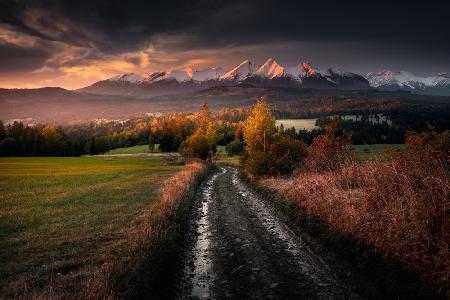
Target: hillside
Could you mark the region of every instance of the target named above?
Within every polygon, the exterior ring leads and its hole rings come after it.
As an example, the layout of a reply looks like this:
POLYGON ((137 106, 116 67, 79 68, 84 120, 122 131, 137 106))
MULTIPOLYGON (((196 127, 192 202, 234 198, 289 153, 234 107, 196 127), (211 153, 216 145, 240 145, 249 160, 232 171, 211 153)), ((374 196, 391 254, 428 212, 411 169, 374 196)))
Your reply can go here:
POLYGON ((199 91, 178 95, 152 96, 154 97, 97 95, 66 90, 58 88, 28 89, 0 89, 0 119, 4 121, 18 119, 30 119, 36 122, 60 123, 74 121, 84 121, 104 118, 109 119, 126 118, 132 115, 149 112, 196 111, 206 100, 212 109, 243 107, 249 107, 254 104, 257 98, 262 97, 273 106, 276 111, 286 112, 296 116, 328 114, 335 112, 356 112, 364 110, 381 111, 420 109, 447 112, 450 108, 450 97, 445 97, 418 95, 400 91, 384 92, 372 90, 362 91, 304 89, 289 87, 262 87, 245 83, 237 85, 229 86, 212 87, 199 91))

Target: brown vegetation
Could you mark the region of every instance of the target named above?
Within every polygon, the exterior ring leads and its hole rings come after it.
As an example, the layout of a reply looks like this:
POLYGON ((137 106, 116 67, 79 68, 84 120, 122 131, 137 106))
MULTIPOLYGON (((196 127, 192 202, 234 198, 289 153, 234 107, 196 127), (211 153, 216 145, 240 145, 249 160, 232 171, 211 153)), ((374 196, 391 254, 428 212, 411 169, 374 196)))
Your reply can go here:
POLYGON ((421 274, 426 282, 438 289, 448 289, 450 285, 450 225, 448 211, 450 203, 450 140, 448 131, 440 134, 432 131, 421 133, 410 132, 405 139, 407 144, 404 150, 392 150, 391 157, 388 161, 376 161, 356 162, 347 155, 329 155, 338 148, 327 149, 329 144, 335 144, 325 135, 317 139, 310 148, 306 166, 290 179, 266 179, 261 182, 287 196, 289 200, 341 231, 374 248, 380 253, 397 259, 406 264, 421 274))

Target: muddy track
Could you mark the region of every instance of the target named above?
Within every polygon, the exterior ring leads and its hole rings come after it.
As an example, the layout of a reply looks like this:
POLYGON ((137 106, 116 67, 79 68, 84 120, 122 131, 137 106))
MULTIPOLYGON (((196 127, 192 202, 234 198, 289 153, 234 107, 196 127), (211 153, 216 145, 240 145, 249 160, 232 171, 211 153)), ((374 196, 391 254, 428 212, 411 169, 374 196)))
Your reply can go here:
POLYGON ((326 263, 319 254, 313 252, 302 238, 294 233, 286 224, 279 219, 271 206, 261 199, 239 178, 237 170, 230 167, 222 167, 219 171, 208 178, 198 195, 190 226, 190 246, 185 258, 184 275, 181 283, 179 298, 223 298, 332 299, 362 299, 350 285, 333 273, 333 266, 326 263))

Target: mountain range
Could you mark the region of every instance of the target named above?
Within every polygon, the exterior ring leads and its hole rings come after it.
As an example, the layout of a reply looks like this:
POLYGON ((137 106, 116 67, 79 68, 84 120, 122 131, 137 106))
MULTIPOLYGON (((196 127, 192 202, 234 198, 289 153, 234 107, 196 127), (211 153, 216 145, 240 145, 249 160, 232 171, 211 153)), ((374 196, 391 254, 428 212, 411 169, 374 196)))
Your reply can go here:
POLYGON ((406 90, 414 93, 436 95, 450 95, 450 77, 445 73, 441 73, 435 76, 420 77, 406 71, 392 72, 394 71, 385 70, 377 73, 368 73, 366 77, 372 87, 387 91, 398 90, 406 90))
POLYGON ((310 64, 304 62, 292 67, 280 66, 273 58, 269 58, 262 66, 255 66, 250 60, 245 60, 230 70, 226 70, 219 67, 197 70, 190 68, 165 71, 157 71, 142 75, 131 73, 121 74, 80 89, 77 91, 95 94, 110 95, 155 96, 188 93, 219 87, 236 86, 269 87, 308 88, 317 89, 358 90, 376 89, 389 91, 404 90, 419 94, 442 95, 450 95, 450 78, 444 73, 429 77, 420 77, 405 71, 396 72, 388 71, 383 71, 375 73, 370 73, 364 76, 354 73, 331 68, 322 70, 314 67, 310 64))

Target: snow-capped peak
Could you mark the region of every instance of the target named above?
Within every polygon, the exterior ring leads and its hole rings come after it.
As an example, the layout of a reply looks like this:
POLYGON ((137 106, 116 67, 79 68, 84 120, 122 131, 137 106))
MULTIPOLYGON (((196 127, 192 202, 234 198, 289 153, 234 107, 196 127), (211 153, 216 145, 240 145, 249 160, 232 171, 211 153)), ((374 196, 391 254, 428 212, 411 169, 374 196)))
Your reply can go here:
POLYGON ((296 66, 292 67, 287 67, 285 72, 294 78, 294 79, 302 81, 302 78, 307 77, 311 77, 320 76, 322 72, 314 68, 308 63, 303 62, 296 66))
POLYGON ((255 75, 262 77, 273 79, 274 78, 281 77, 286 75, 286 72, 284 68, 279 65, 278 64, 273 58, 269 58, 255 73, 255 75))
POLYGON ((167 71, 166 78, 169 78, 174 79, 180 82, 185 81, 191 80, 192 78, 192 70, 191 68, 188 68, 184 69, 175 69, 168 72, 167 71))
POLYGON ((319 72, 308 63, 304 62, 301 65, 305 74, 305 75, 312 76, 316 76, 318 73, 319 72))
POLYGON ((134 73, 124 73, 110 78, 106 80, 111 81, 121 81, 134 83, 141 82, 145 78, 141 76, 134 73))
MULTIPOLYGON (((358 76, 357 74, 343 70, 338 69, 334 68, 329 68, 326 72, 331 75, 332 74, 334 74, 345 77, 353 77, 358 76)), ((318 73, 322 73, 323 76, 323 72, 318 71, 320 72, 318 73)))
POLYGON ((192 76, 193 80, 199 81, 216 80, 220 78, 224 73, 223 69, 219 67, 212 67, 214 68, 210 68, 201 70, 195 70, 192 72, 192 76))
POLYGON ((154 72, 149 73, 144 76, 144 81, 151 82, 160 80, 166 77, 166 72, 164 71, 156 71, 154 72))
POLYGON ((376 87, 391 86, 408 87, 414 89, 419 85, 424 83, 422 79, 417 77, 413 74, 405 71, 400 71, 396 72, 388 70, 383 70, 379 72, 371 72, 366 75, 367 80, 370 82, 371 86, 376 87))
POLYGON ((253 73, 253 68, 252 64, 249 60, 245 60, 234 68, 227 72, 219 78, 225 80, 241 80, 246 78, 252 75, 253 73))
POLYGON ((367 79, 373 87, 394 87, 414 89, 422 89, 426 87, 445 87, 450 86, 450 78, 445 77, 441 73, 436 76, 417 76, 412 73, 405 71, 401 71, 395 72, 388 70, 384 70, 380 72, 372 72, 367 74, 366 77, 367 79))

